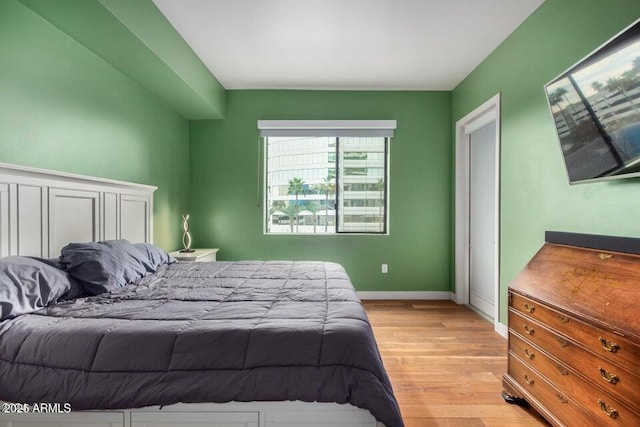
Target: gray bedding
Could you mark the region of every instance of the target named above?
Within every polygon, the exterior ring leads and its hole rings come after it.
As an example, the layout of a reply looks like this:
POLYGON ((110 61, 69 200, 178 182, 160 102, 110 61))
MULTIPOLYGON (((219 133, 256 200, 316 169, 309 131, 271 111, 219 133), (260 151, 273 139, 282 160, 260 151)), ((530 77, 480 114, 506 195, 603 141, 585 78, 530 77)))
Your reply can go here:
POLYGON ((339 264, 314 262, 216 262, 212 263, 181 263, 161 266, 155 274, 107 294, 61 302, 32 314, 26 314, 0 323, 0 400, 23 402, 70 402, 74 410, 131 408, 182 402, 279 401, 290 400, 348 403, 366 409, 389 427, 403 426, 397 403, 383 365, 366 315, 343 268, 339 264))

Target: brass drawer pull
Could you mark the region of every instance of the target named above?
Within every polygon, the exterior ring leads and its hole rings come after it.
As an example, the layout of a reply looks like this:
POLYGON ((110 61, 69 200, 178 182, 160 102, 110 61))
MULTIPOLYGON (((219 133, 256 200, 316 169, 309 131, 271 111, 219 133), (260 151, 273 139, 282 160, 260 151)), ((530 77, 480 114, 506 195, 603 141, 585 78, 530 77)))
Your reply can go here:
POLYGON ((557 339, 561 347, 567 347, 569 344, 569 342, 563 338, 557 337, 557 339))
POLYGON ((560 323, 564 324, 569 322, 569 318, 563 315, 559 315, 557 316, 560 322, 560 323))
POLYGON ((525 356, 531 360, 533 360, 535 358, 535 354, 529 351, 529 349, 525 348, 524 351, 525 356))
POLYGON ((607 405, 606 404, 605 402, 598 398, 598 402, 602 411, 610 417, 614 419, 618 417, 619 414, 617 410, 607 405))
POLYGON ((535 331, 534 329, 529 327, 529 326, 525 324, 523 327, 526 333, 530 335, 533 335, 535 331))
POLYGON ((524 303, 524 307, 525 311, 529 313, 533 313, 535 310, 535 306, 531 305, 527 304, 529 303, 524 303))
POLYGON ((534 380, 529 378, 527 374, 524 374, 524 380, 526 384, 533 386, 534 384, 534 380))
POLYGON ((605 338, 599 337, 599 341, 603 349, 609 352, 616 353, 620 348, 621 347, 617 344, 607 340, 605 338))
POLYGON ((606 381, 612 384, 616 384, 619 380, 620 379, 616 375, 606 371, 606 370, 600 367, 598 369, 599 372, 601 377, 606 381))
POLYGON ((556 397, 563 403, 568 403, 568 401, 564 396, 559 393, 556 393, 556 397))

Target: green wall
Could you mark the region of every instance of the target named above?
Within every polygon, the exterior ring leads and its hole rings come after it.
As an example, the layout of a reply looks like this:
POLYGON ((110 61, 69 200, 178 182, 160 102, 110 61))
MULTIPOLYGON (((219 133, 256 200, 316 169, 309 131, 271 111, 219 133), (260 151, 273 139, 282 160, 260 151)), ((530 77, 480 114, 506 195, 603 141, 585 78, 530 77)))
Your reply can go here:
POLYGON ((569 186, 542 86, 640 16, 640 3, 635 0, 588 1, 580 0, 548 0, 452 92, 298 91, 227 91, 227 119, 189 122, 158 98, 16 0, 0 0, 0 161, 155 185, 154 240, 168 250, 180 246, 180 214, 191 211, 194 246, 220 246, 220 259, 311 259, 337 261, 345 265, 358 290, 415 290, 450 291, 452 279, 452 201, 453 123, 497 93, 502 94, 501 201, 501 316, 504 323, 506 286, 542 243, 545 229, 640 237, 640 223, 633 220, 640 210, 640 188, 638 179, 569 186), (269 236, 263 235, 262 194, 258 195, 261 160, 256 122, 260 119, 398 119, 398 129, 390 147, 390 236, 269 236), (381 263, 389 263, 389 274, 379 273, 381 263))
POLYGON ((18 0, 83 46, 160 98, 172 109, 188 119, 217 119, 225 117, 225 90, 151 0, 18 0))
POLYGON ((508 284, 543 243, 545 230, 553 230, 640 237, 640 226, 637 217, 640 212, 640 180, 632 179, 569 186, 550 113, 546 103, 543 87, 548 82, 610 38, 640 16, 640 2, 633 0, 586 1, 582 0, 546 0, 544 4, 529 18, 452 92, 453 124, 496 93, 501 93, 501 266, 500 271, 501 293, 501 322, 506 323, 506 294, 508 284))
POLYGON ((160 100, 21 4, 13 0, 0 0, 0 162, 11 163, 154 185, 158 186, 154 201, 154 236, 156 243, 169 250, 178 247, 181 236, 180 214, 188 209, 189 125, 187 120, 171 110, 160 100))
POLYGON ((336 261, 344 265, 358 290, 413 291, 450 291, 451 237, 451 92, 386 92, 241 90, 227 92, 227 115, 224 121, 191 121, 191 223, 195 247, 220 247, 219 259, 229 260, 248 259, 283 259, 336 261), (257 124, 258 119, 397 119, 398 127, 390 148, 389 235, 280 236, 263 234, 263 207, 258 205, 258 168, 262 161, 258 151, 259 146, 257 124), (389 263, 389 274, 380 273, 382 263, 389 263))

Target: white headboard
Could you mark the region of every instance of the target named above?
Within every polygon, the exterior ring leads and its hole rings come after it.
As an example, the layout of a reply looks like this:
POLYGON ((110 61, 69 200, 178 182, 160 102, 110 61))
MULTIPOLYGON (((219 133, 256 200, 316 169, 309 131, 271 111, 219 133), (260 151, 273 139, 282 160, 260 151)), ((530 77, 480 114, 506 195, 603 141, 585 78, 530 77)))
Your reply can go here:
POLYGON ((59 256, 61 248, 70 242, 81 242, 120 239, 126 239, 132 242, 152 242, 153 193, 158 187, 46 170, 0 163, 0 257, 16 255, 50 258, 59 256))

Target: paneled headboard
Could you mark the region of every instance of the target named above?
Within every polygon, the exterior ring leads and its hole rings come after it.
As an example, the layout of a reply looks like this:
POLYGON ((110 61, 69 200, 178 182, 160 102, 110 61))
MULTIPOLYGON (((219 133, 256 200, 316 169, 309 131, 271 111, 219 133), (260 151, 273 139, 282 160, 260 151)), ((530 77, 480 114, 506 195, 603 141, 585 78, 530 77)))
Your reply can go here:
POLYGON ((153 193, 158 187, 132 183, 0 163, 0 257, 16 255, 50 258, 59 256, 61 248, 70 242, 82 242, 119 239, 126 239, 132 242, 152 242, 153 193))

